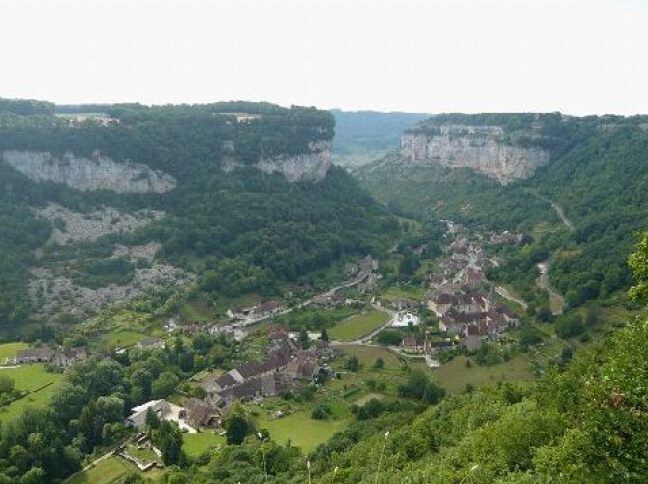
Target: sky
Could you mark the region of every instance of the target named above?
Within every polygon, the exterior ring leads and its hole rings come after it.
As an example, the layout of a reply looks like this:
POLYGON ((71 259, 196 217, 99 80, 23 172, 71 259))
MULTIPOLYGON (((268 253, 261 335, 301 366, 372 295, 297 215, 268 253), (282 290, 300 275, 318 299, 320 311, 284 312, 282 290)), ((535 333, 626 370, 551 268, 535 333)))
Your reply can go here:
POLYGON ((114 2, 0 1, 0 97, 45 99, 59 103, 138 102, 147 104, 198 103, 228 100, 263 100, 287 106, 293 104, 342 109, 420 112, 538 112, 559 111, 575 115, 613 113, 620 114, 648 113, 648 2, 524 1, 475 2, 311 1, 114 2))

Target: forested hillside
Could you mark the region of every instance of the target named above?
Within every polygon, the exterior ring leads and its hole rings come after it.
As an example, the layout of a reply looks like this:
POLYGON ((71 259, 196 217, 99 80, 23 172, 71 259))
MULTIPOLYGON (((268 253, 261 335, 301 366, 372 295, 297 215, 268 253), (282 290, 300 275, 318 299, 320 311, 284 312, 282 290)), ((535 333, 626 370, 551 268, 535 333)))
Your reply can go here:
POLYGON ((551 154, 549 164, 539 167, 528 180, 519 180, 504 186, 466 168, 452 168, 406 162, 398 152, 357 170, 356 174, 362 185, 394 210, 418 217, 448 218, 482 229, 515 230, 536 234, 533 250, 522 252, 499 272, 499 276, 508 281, 521 272, 535 273, 535 263, 551 255, 555 255, 551 268, 552 280, 573 306, 595 298, 605 298, 616 291, 628 287, 630 278, 625 262, 635 238, 634 233, 648 226, 648 134, 645 117, 596 116, 581 118, 565 117, 558 114, 534 115, 493 114, 489 115, 439 115, 421 124, 410 132, 433 134, 446 125, 493 126, 502 127, 501 144, 513 139, 517 144, 542 147, 551 154), (551 202, 561 208, 576 229, 572 232, 562 224, 551 202), (544 221, 555 227, 548 232, 541 228, 544 221))
MULTIPOLYGON (((30 313, 26 290, 30 267, 62 260, 74 270, 76 280, 88 280, 82 273, 90 265, 96 272, 117 241, 129 245, 154 241, 162 243, 161 260, 198 274, 198 288, 212 294, 233 296, 254 290, 267 295, 279 293, 286 284, 309 285, 311 272, 326 269, 348 257, 383 251, 400 229, 394 217, 358 189, 357 183, 341 170, 333 167, 322 181, 291 183, 279 174, 266 174, 256 168, 259 161, 293 159, 298 170, 300 156, 331 140, 335 122, 329 113, 309 108, 285 108, 263 103, 218 103, 213 105, 149 107, 134 105, 60 107, 58 116, 52 115, 54 107, 38 102, 7 102, 0 103, 0 152, 38 153, 46 152, 58 157, 69 153, 95 160, 98 152, 118 164, 134 162, 175 178, 178 182, 169 193, 116 193, 110 190, 84 191, 63 184, 29 179, 0 161, 3 189, 0 195, 2 225, 0 287, 0 323, 23 323, 30 313), (107 207, 128 214, 151 208, 167 215, 133 231, 104 236, 98 240, 78 244, 87 262, 70 266, 74 252, 48 244, 41 259, 36 259, 35 250, 44 247, 54 225, 35 214, 51 202, 83 215, 107 207)), ((93 286, 101 283, 93 273, 93 286)))

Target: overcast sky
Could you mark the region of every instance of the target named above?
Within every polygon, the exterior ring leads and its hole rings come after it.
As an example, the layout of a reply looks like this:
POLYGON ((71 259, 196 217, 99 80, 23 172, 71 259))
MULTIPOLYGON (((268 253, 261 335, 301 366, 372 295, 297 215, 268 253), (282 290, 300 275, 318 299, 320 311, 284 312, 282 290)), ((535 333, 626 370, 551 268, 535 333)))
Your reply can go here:
POLYGON ((323 108, 394 110, 422 112, 559 111, 574 114, 605 113, 648 113, 648 2, 463 2, 276 1, 198 2, 7 2, 0 0, 0 97, 30 97, 68 103, 139 101, 143 103, 192 103, 234 99, 265 100, 282 104, 314 105, 323 108))

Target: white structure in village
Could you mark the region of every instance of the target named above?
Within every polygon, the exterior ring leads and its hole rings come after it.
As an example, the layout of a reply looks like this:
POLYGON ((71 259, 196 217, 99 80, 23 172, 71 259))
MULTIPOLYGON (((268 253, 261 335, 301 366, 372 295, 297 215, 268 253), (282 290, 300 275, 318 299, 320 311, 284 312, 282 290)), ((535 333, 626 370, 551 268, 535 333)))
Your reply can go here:
POLYGON ((172 421, 176 423, 180 429, 191 433, 195 433, 196 429, 186 423, 184 415, 183 408, 161 399, 162 400, 153 400, 138 406, 131 409, 131 415, 126 419, 125 423, 142 431, 146 428, 146 416, 149 408, 162 420, 172 421))
POLYGON ((391 326, 394 327, 402 327, 417 326, 420 321, 419 317, 410 312, 400 312, 392 319, 391 326))

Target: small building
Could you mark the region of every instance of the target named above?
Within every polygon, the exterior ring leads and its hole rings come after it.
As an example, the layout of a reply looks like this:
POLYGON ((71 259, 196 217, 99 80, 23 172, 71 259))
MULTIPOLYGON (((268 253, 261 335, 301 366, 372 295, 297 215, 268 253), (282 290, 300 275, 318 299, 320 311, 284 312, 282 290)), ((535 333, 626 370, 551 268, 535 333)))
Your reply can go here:
POLYGON ((483 338, 481 334, 480 328, 477 326, 468 326, 464 332, 464 338, 463 343, 468 351, 475 351, 481 347, 483 338))
POLYGON ((202 427, 219 427, 221 422, 220 412, 206 402, 202 400, 194 398, 190 398, 185 403, 184 409, 181 414, 181 415, 191 427, 198 429, 202 427))
POLYGON ((424 342, 413 337, 406 337, 401 341, 400 346, 404 352, 413 353, 419 354, 424 352, 424 342))
POLYGON ((28 363, 41 362, 48 363, 52 362, 54 356, 54 352, 52 349, 45 347, 41 347, 37 348, 30 348, 22 351, 17 354, 15 361, 17 364, 28 363))
POLYGON ((410 312, 402 312, 397 314, 391 322, 391 326, 396 327, 404 327, 417 326, 420 322, 419 317, 410 312))
POLYGON ((160 419, 164 419, 171 413, 171 409, 169 403, 162 399, 160 400, 153 400, 133 408, 132 407, 130 416, 126 418, 125 424, 136 428, 139 430, 144 430, 146 426, 146 416, 149 410, 153 411, 160 419))
POLYGON ((86 360, 88 356, 86 347, 76 347, 72 348, 63 348, 62 351, 56 353, 51 361, 55 364, 62 367, 68 367, 73 365, 76 363, 86 360))

